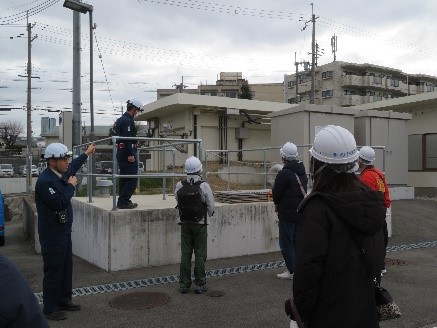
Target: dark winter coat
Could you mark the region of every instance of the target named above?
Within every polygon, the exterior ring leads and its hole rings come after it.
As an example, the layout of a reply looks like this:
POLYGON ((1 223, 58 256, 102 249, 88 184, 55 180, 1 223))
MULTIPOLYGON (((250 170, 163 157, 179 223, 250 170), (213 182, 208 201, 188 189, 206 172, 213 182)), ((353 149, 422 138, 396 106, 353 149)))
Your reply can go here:
POLYGON ((281 221, 286 221, 295 223, 299 221, 302 216, 301 214, 297 213, 297 208, 304 197, 295 174, 296 173, 299 177, 299 178, 306 193, 307 189, 307 185, 308 181, 303 163, 297 160, 287 161, 282 170, 278 172, 272 191, 273 201, 277 207, 278 215, 278 219, 281 221))
POLYGON ((385 220, 386 209, 382 193, 373 191, 358 191, 354 192, 325 194, 317 193, 312 194, 303 201, 299 208, 304 217, 300 225, 297 236, 296 259, 296 270, 294 274, 293 291, 296 305, 304 321, 307 321, 307 327, 368 328, 379 327, 377 316, 372 277, 366 268, 365 260, 358 253, 357 243, 353 237, 353 233, 365 250, 369 268, 373 269, 372 276, 379 277, 383 264, 385 251, 382 228, 385 220))
POLYGON ((68 167, 67 172, 63 174, 62 178, 55 174, 49 167, 42 172, 37 181, 35 187, 35 199, 38 216, 38 232, 41 237, 71 232, 73 217, 73 213, 71 201, 75 191, 75 187, 67 182, 70 176, 74 176, 84 163, 89 156, 82 154, 72 161, 68 167), (59 223, 56 212, 67 210, 68 221, 65 224, 59 223))

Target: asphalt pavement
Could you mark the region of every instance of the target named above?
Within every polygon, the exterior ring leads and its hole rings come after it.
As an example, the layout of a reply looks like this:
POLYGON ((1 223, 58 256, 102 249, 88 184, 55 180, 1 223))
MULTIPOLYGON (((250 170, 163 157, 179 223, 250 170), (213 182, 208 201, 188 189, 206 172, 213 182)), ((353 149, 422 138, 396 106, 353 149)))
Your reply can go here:
MULTIPOLYGON (((276 274, 284 270, 281 254, 277 252, 264 254, 206 261, 210 276, 207 280, 208 292, 197 296, 192 288, 188 294, 179 294, 177 280, 178 264, 113 272, 104 271, 79 258, 74 257, 74 301, 82 305, 82 311, 68 313, 68 319, 60 322, 50 322, 51 327, 194 327, 289 327, 289 321, 283 310, 284 301, 291 295, 292 280, 278 280, 276 274)), ((392 206, 393 235, 389 242, 387 257, 387 274, 383 276, 382 285, 389 290, 404 315, 400 318, 380 323, 382 328, 401 327, 437 327, 437 204, 435 200, 414 199, 393 201, 392 206)), ((6 245, 0 248, 0 252, 11 259, 21 270, 39 299, 42 291, 42 259, 24 239, 21 222, 6 222, 6 245)))

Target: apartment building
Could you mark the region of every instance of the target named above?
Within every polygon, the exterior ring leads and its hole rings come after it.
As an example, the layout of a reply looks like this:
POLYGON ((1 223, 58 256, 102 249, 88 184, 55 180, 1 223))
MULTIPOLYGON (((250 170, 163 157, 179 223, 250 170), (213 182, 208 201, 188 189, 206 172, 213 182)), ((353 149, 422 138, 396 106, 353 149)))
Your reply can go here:
MULTIPOLYGON (((237 98, 241 85, 247 79, 243 79, 242 72, 221 72, 218 77, 216 84, 201 84, 195 89, 183 89, 179 88, 173 89, 157 89, 157 98, 158 100, 164 97, 177 93, 195 94, 202 95, 222 97, 233 98, 237 98)), ((252 95, 252 100, 268 101, 275 102, 283 102, 283 83, 274 83, 252 84, 249 83, 249 87, 252 95)))
MULTIPOLYGON (((405 73, 400 70, 371 64, 359 64, 337 61, 332 62, 315 68, 314 99, 314 103, 320 105, 332 105, 344 107, 354 106, 369 103, 390 99, 430 92, 437 90, 437 77, 420 74, 413 75, 405 73)), ((306 70, 298 73, 296 79, 296 74, 284 75, 284 102, 293 103, 310 103, 311 87, 311 70, 306 70)))

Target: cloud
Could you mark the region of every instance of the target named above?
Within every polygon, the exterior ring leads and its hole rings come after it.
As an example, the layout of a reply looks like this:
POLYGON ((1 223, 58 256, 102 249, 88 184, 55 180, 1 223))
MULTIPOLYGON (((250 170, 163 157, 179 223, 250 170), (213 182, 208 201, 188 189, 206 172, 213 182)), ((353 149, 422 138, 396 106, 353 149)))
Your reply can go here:
MULTIPOLYGON (((319 65, 332 62, 331 37, 335 34, 338 38, 337 60, 361 63, 365 62, 400 69, 409 73, 420 73, 437 76, 436 53, 433 40, 437 24, 433 15, 437 8, 435 1, 420 2, 387 0, 383 1, 345 1, 233 0, 202 1, 198 0, 170 0, 104 1, 88 0, 94 7, 93 20, 97 25, 94 42, 94 98, 97 124, 111 125, 128 98, 139 97, 146 103, 156 100, 156 88, 171 88, 184 78, 184 83, 192 87, 200 83, 214 84, 218 74, 224 71, 240 71, 252 83, 282 82, 284 74, 294 72, 294 52, 299 60, 309 61, 311 49, 311 22, 304 31, 305 22, 311 19, 311 1, 316 18, 316 40, 325 53, 319 60, 319 65)), ((31 31, 39 37, 32 42, 33 75, 41 77, 33 80, 32 101, 34 108, 69 109, 72 105, 72 11, 62 7, 63 1, 49 0, 51 6, 30 17, 29 21, 36 24, 31 31)), ((0 22, 21 16, 21 21, 14 21, 18 26, 0 25, 0 46, 2 53, 0 60, 0 98, 17 107, 25 106, 27 81, 19 81, 18 74, 26 73, 27 51, 26 39, 8 38, 26 32, 23 13, 47 1, 16 0, 13 4, 0 1, 0 22)), ((82 49, 81 56, 82 93, 82 107, 89 110, 89 14, 81 14, 82 49)), ((41 114, 57 118, 57 113, 40 110, 33 113, 33 131, 39 134, 41 114)), ((26 122, 26 110, 11 111, 13 118, 26 122)), ((89 113, 83 113, 82 121, 89 125, 89 113)), ((1 115, 1 121, 8 115, 1 115)))

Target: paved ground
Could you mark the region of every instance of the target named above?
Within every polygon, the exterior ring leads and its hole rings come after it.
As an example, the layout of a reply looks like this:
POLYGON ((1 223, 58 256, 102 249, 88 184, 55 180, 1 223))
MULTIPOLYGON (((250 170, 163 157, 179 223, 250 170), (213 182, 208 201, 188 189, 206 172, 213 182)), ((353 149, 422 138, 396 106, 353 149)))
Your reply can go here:
MULTIPOLYGON (((284 300, 290 296, 292 281, 283 281, 276 278, 277 273, 282 272, 280 253, 269 253, 258 255, 207 261, 207 269, 217 276, 208 278, 209 290, 223 296, 217 298, 210 294, 195 295, 192 290, 186 296, 178 293, 178 283, 162 283, 165 279, 159 277, 169 276, 169 279, 178 274, 178 265, 172 265, 108 273, 78 258, 74 258, 74 287, 76 291, 90 290, 79 288, 117 283, 150 278, 161 278, 149 280, 152 286, 91 294, 87 296, 77 296, 74 300, 83 306, 81 311, 69 314, 69 318, 62 322, 50 322, 51 327, 237 327, 288 327, 288 320, 283 311, 284 300), (133 295, 138 292, 158 292, 167 294, 171 300, 165 304, 148 310, 122 310, 113 308, 110 304, 115 297, 123 295, 133 295), (237 267, 234 272, 245 271, 247 272, 231 274, 232 270, 216 270, 237 267), (249 265, 268 263, 257 266, 249 265)), ((407 327, 437 327, 437 217, 437 202, 432 200, 416 200, 394 201, 392 213, 393 221, 393 236, 388 244, 392 251, 387 254, 389 261, 388 272, 383 279, 383 284, 393 295, 403 314, 401 318, 388 322, 381 323, 382 328, 407 327), (394 247, 400 245, 409 245, 406 247, 394 247)), ((42 279, 42 260, 24 240, 20 222, 13 222, 6 225, 6 245, 0 248, 0 252, 13 260, 22 271, 36 293, 40 296, 42 279)))

